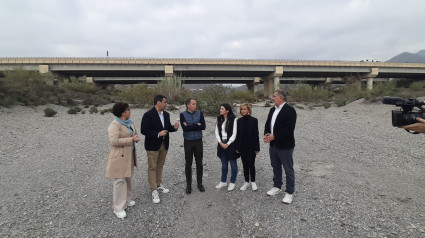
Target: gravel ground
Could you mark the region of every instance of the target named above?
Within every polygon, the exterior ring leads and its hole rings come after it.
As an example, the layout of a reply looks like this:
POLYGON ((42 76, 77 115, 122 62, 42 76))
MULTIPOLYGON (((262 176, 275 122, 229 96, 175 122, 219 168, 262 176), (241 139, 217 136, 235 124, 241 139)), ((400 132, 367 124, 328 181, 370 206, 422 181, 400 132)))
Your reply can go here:
MULTIPOLYGON (((221 164, 216 156, 216 145, 214 133, 215 117, 206 117, 207 128, 204 134, 204 184, 207 192, 201 193, 195 188, 190 196, 185 194, 184 160, 182 130, 172 133, 170 147, 164 171, 164 184, 171 189, 169 194, 161 195, 161 204, 152 204, 147 181, 147 161, 142 142, 137 145, 139 165, 133 180, 135 207, 129 208, 127 218, 121 221, 112 213, 112 181, 104 177, 108 147, 107 128, 113 119, 113 114, 87 114, 69 115, 64 107, 50 106, 59 112, 54 118, 44 117, 44 107, 30 108, 17 106, 11 109, 0 108, 0 164, 1 204, 0 237, 7 237, 425 237, 425 158, 424 134, 413 135, 391 126, 391 110, 396 108, 390 105, 372 104, 360 100, 343 107, 317 108, 296 107, 298 116, 294 157, 296 177, 296 191, 293 203, 287 206, 281 202, 282 196, 269 197, 265 194, 272 186, 272 172, 268 155, 268 145, 261 142, 261 149, 256 162, 258 191, 239 191, 243 181, 242 165, 240 161, 237 189, 231 192, 214 189, 219 180, 221 164)), ((254 107, 254 116, 259 119, 260 135, 263 130, 269 108, 254 107)), ((144 109, 132 109, 132 119, 139 128, 144 109)), ((172 111, 171 116, 172 122, 178 118, 179 111, 172 111)))

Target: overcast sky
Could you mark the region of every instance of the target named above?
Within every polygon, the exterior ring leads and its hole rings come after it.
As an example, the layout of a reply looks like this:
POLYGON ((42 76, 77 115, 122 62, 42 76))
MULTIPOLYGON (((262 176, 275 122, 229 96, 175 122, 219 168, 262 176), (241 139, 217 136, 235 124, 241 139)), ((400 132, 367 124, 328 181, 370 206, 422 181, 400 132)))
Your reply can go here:
POLYGON ((357 60, 369 58, 385 61, 402 52, 416 53, 425 48, 425 0, 419 0, 175 0, 0 0, 0 57, 105 57, 108 50, 110 57, 174 58, 214 58, 312 60, 357 60))

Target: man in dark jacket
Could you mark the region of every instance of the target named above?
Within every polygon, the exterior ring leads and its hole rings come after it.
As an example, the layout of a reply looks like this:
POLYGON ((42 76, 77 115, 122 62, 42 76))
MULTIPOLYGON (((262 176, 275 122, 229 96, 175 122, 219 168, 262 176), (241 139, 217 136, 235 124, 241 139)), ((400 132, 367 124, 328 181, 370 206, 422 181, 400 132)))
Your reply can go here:
POLYGON ((198 189, 202 192, 206 191, 202 183, 203 169, 203 151, 202 130, 205 130, 206 126, 204 117, 202 111, 196 110, 197 106, 195 98, 189 98, 186 102, 186 110, 180 114, 180 121, 183 132, 184 141, 185 159, 186 164, 185 167, 186 180, 187 182, 186 193, 189 194, 192 192, 191 183, 192 185, 192 169, 193 157, 195 157, 196 168, 197 178, 197 183, 198 189))
POLYGON ((141 133, 146 136, 144 144, 147 152, 148 162, 148 180, 150 188, 152 192, 152 198, 154 203, 160 203, 159 194, 158 190, 163 193, 168 193, 169 189, 165 188, 162 184, 162 173, 169 145, 169 132, 174 132, 178 130, 179 126, 178 122, 175 123, 173 127, 170 122, 170 116, 168 112, 164 111, 167 105, 167 98, 162 95, 156 95, 154 98, 154 107, 143 115, 141 123, 141 133))
POLYGON ((269 150, 271 163, 273 170, 273 179, 274 185, 272 189, 267 192, 267 195, 273 196, 281 192, 282 183, 282 164, 285 171, 286 177, 286 186, 285 195, 282 201, 283 203, 288 204, 292 202, 295 185, 295 178, 293 166, 293 157, 292 157, 295 145, 294 133, 297 115, 295 109, 286 103, 286 93, 282 90, 276 90, 273 95, 273 100, 276 106, 271 108, 265 125, 263 142, 271 144, 269 150))

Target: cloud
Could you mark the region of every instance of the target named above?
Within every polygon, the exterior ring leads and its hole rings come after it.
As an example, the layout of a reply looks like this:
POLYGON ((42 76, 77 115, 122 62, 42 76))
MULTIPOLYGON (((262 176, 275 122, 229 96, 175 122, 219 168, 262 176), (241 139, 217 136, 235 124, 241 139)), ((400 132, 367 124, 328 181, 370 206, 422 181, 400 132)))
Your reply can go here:
POLYGON ((210 1, 194 0, 172 1, 140 1, 134 0, 114 1, 86 0, 64 1, 47 0, 33 1, 15 0, 3 2, 0 12, 0 57, 105 57, 108 50, 112 57, 187 58, 237 58, 260 59, 339 60, 358 60, 364 58, 376 58, 384 60, 405 51, 416 52, 425 48, 425 32, 421 30, 420 24, 424 21, 425 3, 421 0, 407 0, 402 2, 394 0, 354 0, 348 1, 328 0, 318 1, 270 0, 256 1, 242 0, 228 1, 222 0, 210 1))

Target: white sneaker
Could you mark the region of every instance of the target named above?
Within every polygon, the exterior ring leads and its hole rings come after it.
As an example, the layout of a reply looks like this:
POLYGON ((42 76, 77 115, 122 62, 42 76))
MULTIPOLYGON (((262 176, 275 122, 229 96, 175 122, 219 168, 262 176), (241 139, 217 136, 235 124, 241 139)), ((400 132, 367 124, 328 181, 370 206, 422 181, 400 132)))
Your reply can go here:
POLYGON ((287 192, 282 200, 283 203, 286 204, 290 204, 292 202, 293 198, 293 194, 289 194, 287 192))
POLYGON ((235 186, 235 183, 229 183, 228 190, 229 191, 230 191, 234 190, 235 186))
POLYGON ((269 196, 274 196, 281 192, 281 189, 277 188, 278 187, 274 187, 268 191, 267 194, 269 196))
POLYGON ((215 187, 218 189, 222 188, 227 186, 227 183, 223 182, 221 182, 215 187))
POLYGON ((157 190, 154 190, 152 193, 152 199, 154 203, 159 203, 160 201, 159 194, 157 190))
POLYGON ((250 184, 249 182, 245 182, 241 187, 240 190, 245 191, 248 187, 250 184))
POLYGON ((117 212, 114 211, 114 213, 118 218, 123 219, 126 217, 126 213, 123 209, 123 211, 117 212))
POLYGON ((251 182, 251 186, 253 191, 259 190, 258 189, 258 188, 255 182, 251 182))
POLYGON ((157 187, 157 191, 158 190, 163 193, 168 193, 169 191, 169 189, 165 188, 161 183, 159 187, 157 187))
POLYGON ((136 204, 135 201, 131 200, 133 201, 130 201, 127 205, 127 207, 131 207, 135 205, 136 204))

